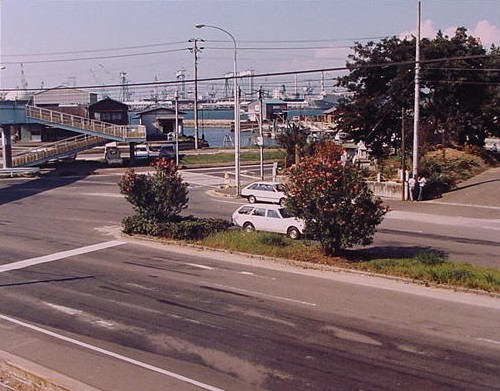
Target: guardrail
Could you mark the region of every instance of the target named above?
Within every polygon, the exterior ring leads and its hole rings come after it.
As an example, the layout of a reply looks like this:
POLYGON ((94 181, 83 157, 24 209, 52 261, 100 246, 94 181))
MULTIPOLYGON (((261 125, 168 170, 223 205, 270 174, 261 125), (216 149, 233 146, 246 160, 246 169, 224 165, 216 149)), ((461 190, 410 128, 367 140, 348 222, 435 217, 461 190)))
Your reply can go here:
POLYGON ((30 165, 30 163, 47 161, 56 158, 64 157, 65 154, 70 155, 77 152, 103 143, 105 139, 101 137, 85 135, 80 135, 52 143, 43 145, 44 146, 22 154, 13 156, 12 161, 13 167, 30 165))
POLYGON ((26 105, 26 115, 32 118, 41 120, 52 123, 64 125, 77 129, 82 129, 91 131, 95 133, 99 133, 102 137, 111 136, 114 138, 119 138, 124 141, 128 139, 146 139, 146 130, 144 125, 138 125, 134 127, 123 125, 117 125, 88 118, 82 117, 34 106, 26 105))
POLYGON ((41 168, 37 167, 12 167, 10 168, 0 168, 0 177, 8 176, 11 177, 30 175, 34 175, 39 173, 41 168))

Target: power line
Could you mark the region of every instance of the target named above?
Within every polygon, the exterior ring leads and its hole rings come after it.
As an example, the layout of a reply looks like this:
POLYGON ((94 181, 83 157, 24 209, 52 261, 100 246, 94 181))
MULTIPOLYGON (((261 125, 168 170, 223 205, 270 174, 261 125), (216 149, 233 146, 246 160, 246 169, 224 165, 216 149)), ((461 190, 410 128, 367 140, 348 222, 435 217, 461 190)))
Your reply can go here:
MULTIPOLYGON (((314 69, 264 73, 252 75, 255 78, 260 78, 282 76, 306 74, 325 72, 330 72, 347 71, 355 69, 365 69, 381 67, 398 66, 406 66, 413 65, 415 61, 401 61, 397 62, 377 64, 367 64, 359 66, 350 65, 341 67, 321 68, 314 69)), ((462 56, 424 60, 420 61, 421 65, 470 59, 475 59, 500 56, 499 54, 486 54, 482 55, 462 56)), ((127 86, 131 87, 152 86, 158 86, 177 85, 180 81, 163 81, 132 83, 127 86)), ((218 81, 226 81, 228 77, 211 77, 198 79, 199 83, 218 81)), ((90 86, 68 87, 60 87, 62 88, 94 89, 104 87, 101 85, 88 85, 90 86)), ((0 91, 6 92, 11 91, 17 91, 19 88, 11 88, 9 89, 0 89, 0 91)), ((121 84, 111 84, 105 86, 110 88, 121 87, 121 84)), ((27 91, 42 91, 47 89, 41 88, 35 89, 27 89, 27 91)), ((194 83, 195 79, 185 80, 186 83, 194 83)), ((237 76, 237 78, 242 79, 249 76, 237 76)))
POLYGON ((89 53, 96 53, 110 51, 117 51, 134 49, 138 49, 163 46, 178 44, 185 44, 184 40, 179 42, 161 43, 136 46, 121 47, 117 48, 103 49, 96 49, 75 51, 55 52, 38 53, 24 54, 5 54, 1 57, 22 57, 37 56, 60 55, 74 54, 89 53))
MULTIPOLYGON (((50 60, 23 61, 22 63, 27 64, 53 63, 60 62, 71 62, 78 61, 95 60, 108 59, 130 57, 142 56, 146 55, 159 54, 184 51, 188 49, 183 48, 181 49, 175 49, 160 51, 129 54, 108 56, 77 58, 64 59, 50 60)), ((17 64, 22 62, 3 62, 6 65, 10 65, 17 64)))

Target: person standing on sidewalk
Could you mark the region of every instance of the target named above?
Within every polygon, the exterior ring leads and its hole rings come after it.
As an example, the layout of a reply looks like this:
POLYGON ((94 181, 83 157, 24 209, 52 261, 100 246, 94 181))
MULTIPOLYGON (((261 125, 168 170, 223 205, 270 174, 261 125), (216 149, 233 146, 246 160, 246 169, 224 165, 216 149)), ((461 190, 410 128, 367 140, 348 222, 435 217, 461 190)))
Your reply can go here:
POLYGON ((419 176, 418 182, 419 190, 418 197, 418 201, 422 201, 423 200, 423 196, 424 188, 425 187, 427 182, 424 176, 420 177, 419 176))
POLYGON ((412 175, 408 180, 408 192, 409 200, 414 201, 415 199, 415 187, 416 181, 414 177, 412 175))

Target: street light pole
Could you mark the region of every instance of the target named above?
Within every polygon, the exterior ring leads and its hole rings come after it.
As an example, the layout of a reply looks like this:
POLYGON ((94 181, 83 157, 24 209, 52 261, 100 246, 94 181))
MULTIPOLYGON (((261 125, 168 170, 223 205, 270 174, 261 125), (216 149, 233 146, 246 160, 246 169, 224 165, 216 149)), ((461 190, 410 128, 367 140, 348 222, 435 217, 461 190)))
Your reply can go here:
POLYGON ((221 31, 229 36, 233 42, 234 48, 234 62, 233 83, 234 105, 234 116, 235 148, 235 175, 236 195, 240 196, 240 110, 239 93, 237 79, 237 46, 236 41, 234 37, 231 33, 224 29, 220 27, 211 25, 203 24, 198 24, 194 26, 197 28, 212 28, 221 31))
POLYGON ((198 46, 198 42, 204 42, 204 40, 196 38, 193 38, 188 41, 193 43, 193 48, 188 48, 194 55, 194 78, 195 82, 194 89, 194 123, 195 127, 194 131, 195 145, 195 149, 198 149, 199 132, 198 111, 198 53, 204 48, 198 46))

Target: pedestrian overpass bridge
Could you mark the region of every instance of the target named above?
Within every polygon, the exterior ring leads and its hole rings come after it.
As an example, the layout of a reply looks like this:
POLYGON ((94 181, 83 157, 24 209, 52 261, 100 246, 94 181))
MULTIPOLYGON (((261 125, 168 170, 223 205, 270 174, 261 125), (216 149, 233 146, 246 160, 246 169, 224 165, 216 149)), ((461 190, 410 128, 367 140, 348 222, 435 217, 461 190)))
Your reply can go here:
POLYGON ((131 144, 140 143, 146 141, 146 129, 144 125, 117 125, 84 117, 77 116, 57 111, 29 105, 25 105, 22 111, 14 105, 10 107, 2 107, 0 121, 3 131, 3 141, 4 167, 20 167, 35 166, 54 159, 70 156, 82 151, 111 141, 126 142, 131 144), (10 132, 6 131, 5 125, 30 124, 35 123, 70 131, 79 135, 48 144, 44 144, 42 148, 33 149, 14 156, 11 155, 10 132))

